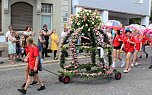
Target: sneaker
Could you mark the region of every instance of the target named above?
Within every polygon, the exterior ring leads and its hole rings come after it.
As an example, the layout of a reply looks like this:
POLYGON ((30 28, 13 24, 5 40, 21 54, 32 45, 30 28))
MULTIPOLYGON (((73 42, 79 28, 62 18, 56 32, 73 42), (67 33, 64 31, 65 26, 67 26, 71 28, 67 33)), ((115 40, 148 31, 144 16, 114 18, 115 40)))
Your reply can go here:
POLYGON ((128 73, 129 71, 125 69, 126 70, 123 70, 124 73, 128 73))
POLYGON ((116 67, 114 61, 112 64, 113 69, 114 68, 116 67))
POLYGON ((148 54, 146 54, 146 58, 148 58, 148 54))
POLYGON ((23 94, 26 94, 26 91, 28 90, 22 89, 18 89, 19 92, 23 94))
POLYGON ((41 87, 36 90, 39 91, 46 89, 45 88, 45 86, 41 86, 41 87))
POLYGON ((131 67, 130 69, 129 67, 128 72, 131 71, 131 67))
POLYGON ((57 60, 59 58, 54 57, 54 60, 57 60))
POLYGON ((51 57, 48 55, 44 56, 47 57, 51 57))
POLYGON ((142 63, 138 62, 138 66, 139 65, 142 63))
POLYGON ((3 64, 5 62, 1 61, 0 60, 0 64, 3 64))
POLYGON ((150 64, 149 69, 152 69, 152 65, 151 66, 150 64))
POLYGON ((142 56, 138 57, 141 58, 142 58, 142 56))
POLYGON ((30 85, 33 85, 39 83, 37 81, 33 81, 30 85))
POLYGON ((136 61, 135 66, 138 66, 140 64, 137 62, 136 61))
POLYGON ((125 62, 122 60, 121 68, 122 67, 126 66, 125 65, 125 62))
POLYGON ((21 87, 24 88, 26 84, 25 82, 21 87))
POLYGON ((132 69, 134 66, 134 64, 131 64, 132 69))

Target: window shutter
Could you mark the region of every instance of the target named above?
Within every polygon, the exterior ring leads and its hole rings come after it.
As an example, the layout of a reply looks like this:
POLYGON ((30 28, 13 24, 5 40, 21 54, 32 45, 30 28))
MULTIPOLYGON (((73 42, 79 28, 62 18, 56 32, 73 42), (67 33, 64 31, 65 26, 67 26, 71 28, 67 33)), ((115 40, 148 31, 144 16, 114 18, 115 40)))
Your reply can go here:
POLYGON ((26 26, 28 26, 32 27, 33 25, 33 8, 30 4, 22 2, 20 2, 13 4, 11 7, 11 22, 13 29, 17 30, 18 31, 25 31, 26 26))

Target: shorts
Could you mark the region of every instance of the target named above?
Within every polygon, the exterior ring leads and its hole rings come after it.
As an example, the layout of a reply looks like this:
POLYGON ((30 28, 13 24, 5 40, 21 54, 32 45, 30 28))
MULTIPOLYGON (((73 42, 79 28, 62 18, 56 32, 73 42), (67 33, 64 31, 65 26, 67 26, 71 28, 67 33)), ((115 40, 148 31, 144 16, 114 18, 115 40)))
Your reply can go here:
POLYGON ((38 74, 38 71, 35 71, 30 69, 29 72, 29 74, 28 75, 32 77, 36 74, 38 74))
POLYGON ((121 45, 117 46, 114 46, 114 49, 119 50, 121 49, 121 45))

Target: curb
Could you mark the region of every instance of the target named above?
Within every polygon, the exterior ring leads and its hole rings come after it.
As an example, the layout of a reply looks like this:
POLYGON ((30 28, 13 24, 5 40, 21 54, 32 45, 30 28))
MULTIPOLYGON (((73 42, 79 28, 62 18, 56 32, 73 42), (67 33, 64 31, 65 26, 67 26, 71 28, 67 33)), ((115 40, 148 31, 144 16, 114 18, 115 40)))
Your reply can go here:
MULTIPOLYGON (((12 65, 0 66, 0 69, 6 69, 11 68, 22 67, 26 66, 27 63, 20 63, 12 65)), ((59 62, 59 60, 54 60, 50 61, 44 61, 43 64, 49 64, 59 62)), ((82 59, 88 58, 90 57, 79 57, 77 58, 82 59)), ((69 61, 72 59, 70 58, 65 59, 68 61, 69 61)))

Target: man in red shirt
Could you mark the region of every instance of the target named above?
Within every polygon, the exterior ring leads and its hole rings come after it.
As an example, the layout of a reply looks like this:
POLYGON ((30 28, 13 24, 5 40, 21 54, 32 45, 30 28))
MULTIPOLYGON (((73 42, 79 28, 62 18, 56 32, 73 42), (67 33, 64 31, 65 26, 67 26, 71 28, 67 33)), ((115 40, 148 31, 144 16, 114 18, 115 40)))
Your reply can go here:
POLYGON ((123 40, 123 43, 121 49, 122 51, 123 46, 126 53, 126 67, 124 71, 122 72, 127 73, 131 70, 131 63, 130 58, 131 60, 131 55, 132 55, 134 51, 135 39, 132 35, 131 37, 131 31, 130 30, 126 30, 125 32, 126 36, 123 40))
POLYGON ((35 77, 40 84, 41 86, 38 90, 37 88, 38 91, 46 89, 45 88, 45 86, 43 84, 41 79, 38 75, 38 64, 39 64, 38 60, 39 52, 38 48, 34 45, 33 40, 32 38, 28 38, 27 43, 29 45, 28 50, 29 48, 29 53, 27 55, 26 59, 28 59, 28 63, 30 71, 29 69, 29 72, 28 77, 25 87, 22 89, 18 89, 18 91, 24 94, 26 94, 27 89, 29 86, 31 82, 33 76, 34 77, 35 77))

